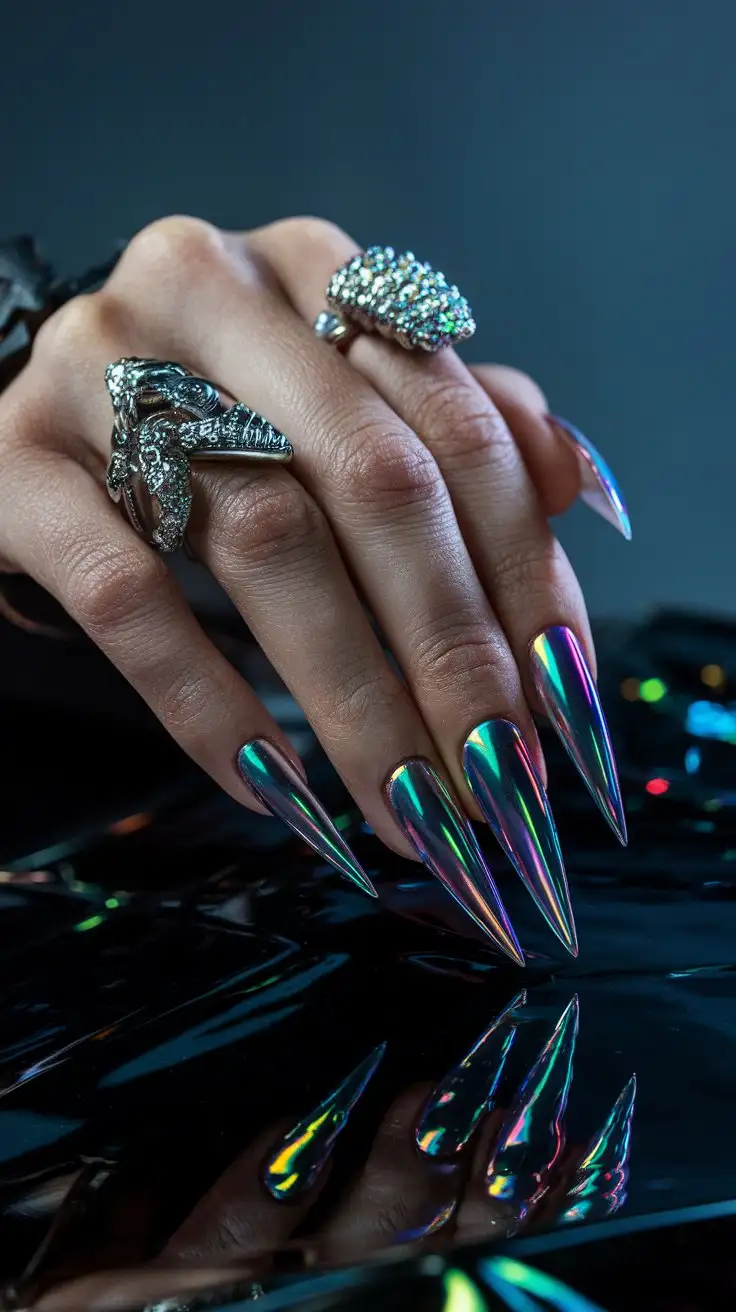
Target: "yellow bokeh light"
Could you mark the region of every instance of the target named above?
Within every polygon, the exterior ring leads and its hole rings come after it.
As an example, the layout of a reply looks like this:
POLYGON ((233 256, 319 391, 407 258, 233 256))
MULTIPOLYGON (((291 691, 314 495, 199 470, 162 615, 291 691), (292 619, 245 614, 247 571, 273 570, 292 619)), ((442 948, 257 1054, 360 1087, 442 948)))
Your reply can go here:
POLYGON ((640 686, 638 678, 633 677, 628 677, 622 681, 620 688, 621 696, 628 701, 633 702, 639 700, 639 690, 640 686))

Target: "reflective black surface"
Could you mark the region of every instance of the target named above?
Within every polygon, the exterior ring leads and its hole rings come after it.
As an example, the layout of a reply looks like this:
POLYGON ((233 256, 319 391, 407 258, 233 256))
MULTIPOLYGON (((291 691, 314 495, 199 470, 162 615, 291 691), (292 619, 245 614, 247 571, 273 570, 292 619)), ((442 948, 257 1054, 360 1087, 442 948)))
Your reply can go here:
MULTIPOLYGON (((530 965, 524 972, 499 958, 429 875, 378 847, 294 718, 312 781, 329 804, 379 891, 378 903, 362 897, 273 823, 239 809, 184 760, 89 649, 3 630, 15 694, 0 708, 5 759, 0 892, 0 1271, 6 1307, 153 1308, 212 1306, 411 1308, 466 1312, 482 1307, 583 1309, 570 1286, 599 1308, 694 1309, 727 1306, 736 1281, 731 1203, 736 1185, 736 627, 668 613, 639 628, 601 629, 602 690, 619 756, 631 845, 622 853, 551 737, 546 739, 551 793, 567 863, 581 949, 577 962, 565 954, 486 832, 480 834, 530 965), (468 1118, 469 1145, 456 1155, 422 1150, 421 1134, 442 1128, 443 1108, 468 1118), (459 1065, 523 988, 504 1021, 513 1041, 493 1040, 504 1065, 496 1081, 486 1059, 459 1065), (277 1158, 279 1181, 303 1173, 280 1199, 263 1184, 277 1158), (578 997, 578 1032, 568 1023, 554 1032, 578 997)), ((448 1121, 448 1143, 465 1142, 462 1126, 448 1121)))

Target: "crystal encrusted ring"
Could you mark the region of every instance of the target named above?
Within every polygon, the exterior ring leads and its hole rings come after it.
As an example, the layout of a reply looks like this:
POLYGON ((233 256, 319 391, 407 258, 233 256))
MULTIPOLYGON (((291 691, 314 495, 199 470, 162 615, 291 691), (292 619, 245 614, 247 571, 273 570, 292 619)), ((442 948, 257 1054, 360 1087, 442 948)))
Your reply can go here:
POLYGON ((318 336, 334 344, 344 344, 358 331, 376 331, 397 342, 406 349, 421 349, 432 353, 473 336, 475 325, 469 305, 456 286, 448 284, 444 275, 421 262, 410 252, 397 255, 392 247, 373 246, 350 260, 332 276, 326 292, 328 308, 317 316, 313 327, 318 336))
POLYGON ((192 501, 190 461, 248 459, 288 462, 294 453, 290 441, 264 418, 239 402, 226 409, 215 386, 175 363, 126 357, 106 367, 106 382, 115 415, 111 441, 112 448, 107 473, 107 487, 112 499, 121 503, 130 524, 159 551, 174 551, 182 545, 192 501))

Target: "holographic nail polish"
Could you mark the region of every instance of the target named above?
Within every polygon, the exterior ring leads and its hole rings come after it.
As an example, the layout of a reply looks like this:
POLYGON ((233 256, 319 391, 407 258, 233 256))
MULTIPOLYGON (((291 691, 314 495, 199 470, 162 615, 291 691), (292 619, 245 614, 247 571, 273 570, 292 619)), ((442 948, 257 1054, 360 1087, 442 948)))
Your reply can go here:
POLYGON ((598 450, 580 430, 566 420, 558 416, 548 415, 547 420, 557 434, 571 446, 577 457, 581 478, 581 498, 588 506, 614 526, 627 540, 631 540, 632 534, 630 519, 618 484, 609 466, 598 450))
POLYGON ((415 1141, 420 1152, 432 1158, 449 1160, 464 1150, 482 1117, 492 1110, 494 1097, 507 1057, 516 1035, 515 1013, 526 1003, 526 991, 522 990, 494 1020, 466 1055, 431 1092, 415 1132, 415 1141))
POLYGON ((600 1131, 591 1139, 562 1202, 554 1223, 558 1225, 602 1219, 618 1211, 626 1200, 631 1133, 636 1093, 636 1078, 633 1074, 619 1096, 609 1116, 600 1131))
POLYGON ((382 1059, 387 1045, 382 1043, 350 1073, 345 1080, 289 1132, 269 1157, 263 1169, 262 1177, 265 1188, 276 1199, 285 1200, 300 1196, 312 1187, 327 1161, 337 1139, 347 1123, 350 1114, 360 1098, 382 1059))
POLYGON ((564 1145, 563 1119, 572 1077, 572 1064, 578 1027, 579 1007, 576 994, 561 1016, 554 1031, 517 1093, 500 1129, 486 1173, 486 1183, 489 1196, 512 1205, 519 1221, 523 1220, 545 1191, 548 1176, 561 1155, 564 1145))
POLYGON ((444 885, 459 904, 500 950, 518 965, 524 966, 523 955, 493 880, 469 823, 461 813, 444 782, 429 763, 420 759, 413 759, 403 763, 394 770, 386 784, 388 799, 403 831, 429 869, 444 885))
POLYGON ((377 892, 325 809, 288 758, 267 739, 253 739, 240 748, 237 757, 237 768, 241 777, 262 804, 340 872, 371 897, 378 897, 377 892))
POLYGON ((549 925, 570 953, 577 957, 578 949, 574 921, 558 835, 546 792, 527 746, 517 726, 505 719, 493 719, 478 725, 466 740, 463 751, 463 764, 467 782, 486 819, 549 925))
POLYGON ((622 844, 627 842, 626 823, 613 748, 597 689, 578 641, 570 629, 562 626, 552 626, 537 636, 530 647, 531 671, 536 691, 551 722, 592 796, 622 844))

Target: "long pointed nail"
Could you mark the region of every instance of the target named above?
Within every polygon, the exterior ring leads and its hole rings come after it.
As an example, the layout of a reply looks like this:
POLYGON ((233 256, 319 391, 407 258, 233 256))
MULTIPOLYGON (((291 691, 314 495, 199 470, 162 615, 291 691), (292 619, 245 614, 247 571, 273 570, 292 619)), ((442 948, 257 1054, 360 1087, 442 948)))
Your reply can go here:
POLYGON ((615 527, 627 540, 631 540, 632 532, 630 520, 620 488, 609 466, 601 454, 583 433, 568 421, 558 416, 548 415, 547 420, 557 434, 567 441, 577 456, 581 479, 581 499, 595 511, 615 527))
POLYGON ((622 844, 627 842, 626 823, 614 754, 606 720, 595 684, 578 641, 570 629, 554 625, 538 635, 531 645, 531 669, 536 690, 553 726, 598 806, 622 844))
POLYGON ((555 823, 543 784, 522 736, 516 725, 504 719, 493 719, 480 724, 471 732, 464 746, 463 763, 467 782, 492 830, 551 928, 573 956, 578 954, 576 932, 562 856, 555 823))
POLYGON ((481 1118, 492 1110, 494 1097, 507 1057, 516 1035, 514 1015, 526 1002, 526 991, 522 990, 494 1020, 468 1053, 432 1091, 415 1131, 415 1138, 418 1149, 427 1156, 434 1158, 452 1158, 463 1150, 472 1136, 481 1118))
POLYGON ((242 778, 262 804, 340 872, 371 897, 379 895, 325 809, 288 758, 267 739, 253 739, 240 748, 237 757, 237 768, 242 778))
POLYGON ((626 1200, 631 1133, 636 1093, 636 1078, 633 1074, 619 1096, 602 1128, 590 1141, 563 1200, 555 1224, 560 1225, 601 1219, 618 1211, 626 1200))
POLYGON ((262 1173, 263 1183, 270 1194, 277 1199, 290 1199, 306 1192, 312 1187, 325 1164, 339 1135, 346 1125, 351 1112, 360 1098, 382 1059, 387 1045, 382 1043, 350 1073, 345 1080, 287 1134, 268 1159, 262 1173))
POLYGON ((468 821, 464 818, 444 782, 427 761, 413 758, 397 767, 387 782, 388 799, 403 831, 429 869, 444 885, 466 912, 500 949, 518 965, 524 966, 523 955, 493 880, 468 821))
POLYGON ((564 1145, 564 1134, 562 1123, 572 1077, 572 1066, 579 1019, 579 1001, 575 994, 561 1016, 552 1035, 523 1082, 500 1129, 486 1173, 486 1184, 489 1196, 510 1203, 514 1208, 519 1220, 523 1219, 545 1190, 550 1171, 561 1155, 564 1145))

